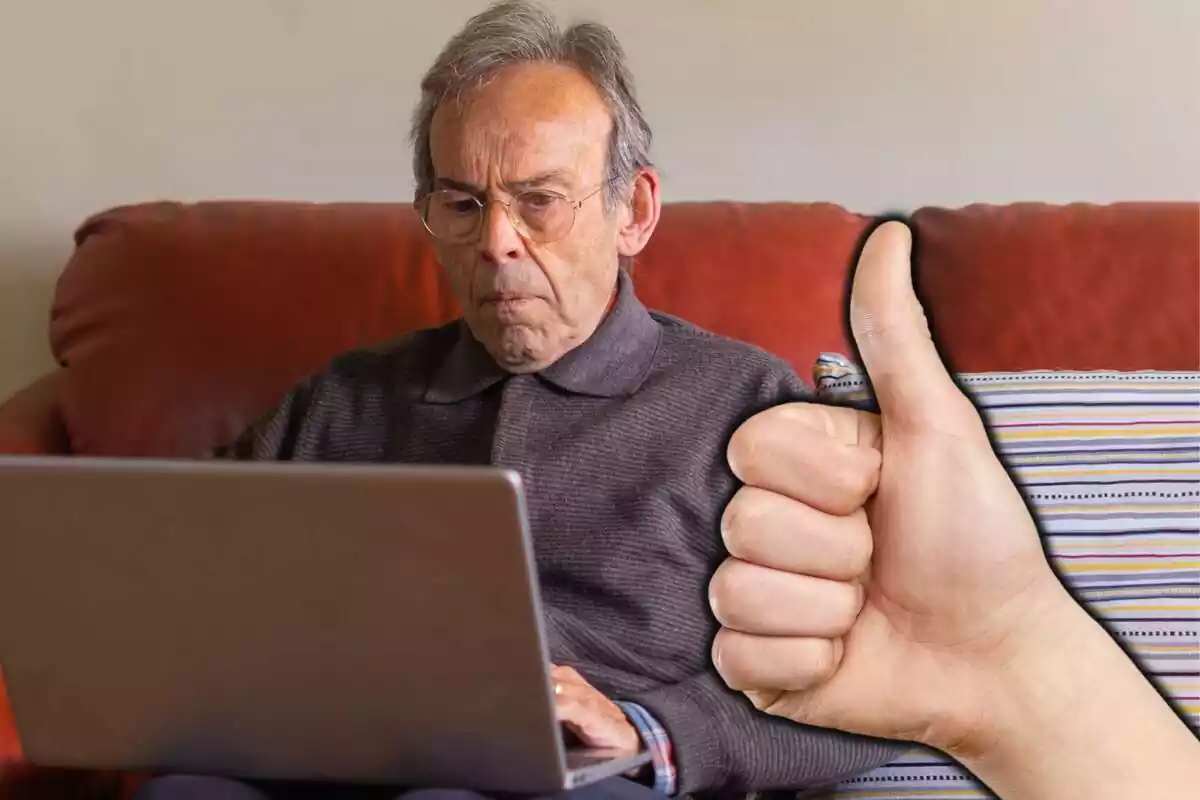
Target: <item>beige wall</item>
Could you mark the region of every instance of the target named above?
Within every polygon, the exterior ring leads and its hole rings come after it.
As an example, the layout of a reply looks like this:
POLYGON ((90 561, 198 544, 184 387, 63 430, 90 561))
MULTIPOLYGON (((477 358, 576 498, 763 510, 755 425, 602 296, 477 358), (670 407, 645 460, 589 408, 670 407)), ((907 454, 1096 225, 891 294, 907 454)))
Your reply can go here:
MULTIPOLYGON (((1040 200, 1197 199, 1200 195, 1200 2, 1192 0, 549 0, 564 12, 599 10, 626 43, 653 126, 667 199, 830 200, 864 212, 986 201, 1040 200)), ((479 0, 0 0, 0 395, 5 395, 50 366, 44 331, 53 282, 70 249, 70 233, 84 215, 112 204, 162 198, 256 197, 388 200, 410 196, 410 174, 405 132, 419 74, 454 27, 484 4, 479 0)))

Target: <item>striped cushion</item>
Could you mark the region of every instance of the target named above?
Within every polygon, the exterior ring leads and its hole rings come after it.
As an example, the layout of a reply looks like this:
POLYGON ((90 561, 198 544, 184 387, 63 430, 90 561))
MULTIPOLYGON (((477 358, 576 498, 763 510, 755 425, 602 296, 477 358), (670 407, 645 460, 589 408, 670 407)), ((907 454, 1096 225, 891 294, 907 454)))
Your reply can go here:
MULTIPOLYGON (((1023 372, 962 374, 958 382, 977 405, 1012 476, 1032 504, 1053 563, 1076 597, 1096 614, 1195 729, 1200 730, 1200 372, 1023 372)), ((894 763, 842 784, 831 798, 933 800, 994 797, 957 764, 932 750, 917 749, 894 763)), ((844 356, 823 354, 813 370, 819 398, 826 402, 870 408, 874 405, 864 373, 844 356)))

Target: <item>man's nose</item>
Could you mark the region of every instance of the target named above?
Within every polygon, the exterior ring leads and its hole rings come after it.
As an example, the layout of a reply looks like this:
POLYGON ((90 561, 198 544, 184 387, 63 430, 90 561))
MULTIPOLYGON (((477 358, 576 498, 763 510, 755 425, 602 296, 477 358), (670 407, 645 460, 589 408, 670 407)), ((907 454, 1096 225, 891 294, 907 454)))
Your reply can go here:
POLYGON ((490 262, 500 264, 519 259, 524 251, 524 242, 512 223, 507 210, 502 204, 493 202, 484 207, 482 211, 481 229, 478 242, 479 252, 490 262))

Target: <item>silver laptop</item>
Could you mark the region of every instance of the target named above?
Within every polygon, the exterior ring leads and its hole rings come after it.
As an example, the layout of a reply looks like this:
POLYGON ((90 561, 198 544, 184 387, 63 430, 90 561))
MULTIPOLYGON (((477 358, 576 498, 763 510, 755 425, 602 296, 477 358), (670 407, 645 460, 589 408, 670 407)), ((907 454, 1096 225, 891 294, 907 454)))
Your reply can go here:
POLYGON ((570 750, 558 726, 521 481, 512 471, 488 468, 0 457, 0 658, 26 756, 33 763, 53 766, 281 779, 542 793, 579 786, 645 765, 650 756, 570 750))

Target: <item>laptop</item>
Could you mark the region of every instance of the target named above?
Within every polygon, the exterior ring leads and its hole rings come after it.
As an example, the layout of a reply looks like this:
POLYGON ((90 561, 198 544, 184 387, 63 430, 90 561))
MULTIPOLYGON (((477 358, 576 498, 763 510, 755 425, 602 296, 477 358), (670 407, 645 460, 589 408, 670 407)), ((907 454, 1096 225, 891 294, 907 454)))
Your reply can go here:
POLYGON ((542 793, 577 787, 642 766, 651 756, 571 749, 558 725, 522 484, 516 472, 497 468, 38 457, 0 457, 0 659, 27 760, 47 766, 511 792, 542 793))

